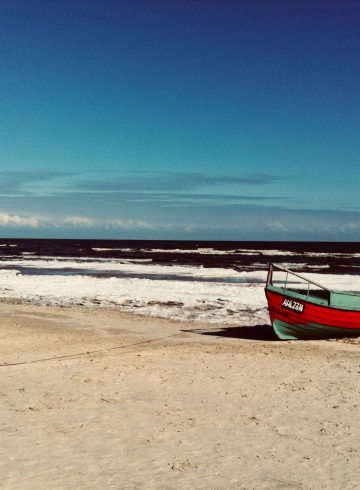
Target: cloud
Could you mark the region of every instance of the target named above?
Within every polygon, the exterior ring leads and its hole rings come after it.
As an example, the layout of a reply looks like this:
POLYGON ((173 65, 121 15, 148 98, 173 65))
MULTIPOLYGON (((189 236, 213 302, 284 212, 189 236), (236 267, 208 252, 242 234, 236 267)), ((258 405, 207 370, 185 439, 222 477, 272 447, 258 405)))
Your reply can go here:
POLYGON ((142 220, 126 219, 98 219, 82 216, 53 217, 49 216, 23 216, 16 214, 0 213, 0 227, 21 228, 65 228, 87 229, 91 228, 108 229, 122 229, 126 230, 133 229, 162 229, 167 227, 168 225, 148 223, 142 220))
POLYGON ((126 220, 116 219, 112 219, 110 220, 106 220, 101 222, 108 228, 133 229, 157 229, 167 227, 164 225, 156 225, 148 223, 144 221, 138 220, 126 220))
POLYGON ((79 188, 87 192, 106 193, 129 192, 145 192, 149 193, 153 192, 186 191, 197 190, 203 188, 212 188, 225 185, 249 186, 266 185, 273 183, 280 180, 277 176, 262 173, 242 176, 234 175, 225 176, 221 175, 210 176, 202 173, 186 173, 154 172, 153 174, 145 173, 140 176, 138 172, 133 174, 120 175, 116 174, 112 175, 111 178, 104 180, 103 177, 95 180, 85 180, 79 184, 79 188))
POLYGON ((174 206, 185 203, 199 205, 208 205, 212 203, 218 204, 222 202, 226 203, 231 202, 235 203, 263 201, 269 202, 274 201, 282 201, 291 199, 287 196, 248 195, 241 194, 195 193, 187 193, 181 192, 175 193, 152 193, 148 194, 135 192, 128 192, 123 198, 129 202, 142 202, 166 204, 168 206, 174 206))
POLYGON ((190 201, 235 199, 274 199, 269 196, 246 196, 241 191, 244 187, 248 189, 260 186, 264 187, 280 180, 277 176, 261 173, 240 176, 236 175, 218 175, 210 176, 202 173, 170 172, 161 171, 155 172, 128 171, 120 172, 99 172, 77 173, 28 171, 24 172, 12 171, 3 172, 0 175, 0 196, 17 198, 64 197, 78 199, 88 196, 95 196, 105 202, 111 197, 127 201, 137 199, 155 203, 156 200, 190 201), (239 196, 233 195, 239 189, 239 196))
POLYGON ((70 176, 69 174, 61 172, 37 171, 2 171, 0 174, 0 195, 7 196, 26 196, 33 195, 33 189, 43 189, 48 187, 52 187, 54 181, 70 176))
POLYGON ((39 228, 40 224, 41 224, 39 218, 35 216, 30 216, 30 217, 15 215, 16 214, 11 215, 6 213, 0 213, 0 226, 18 227, 22 227, 39 228))
POLYGON ((113 218, 103 219, 72 215, 61 217, 0 213, 0 226, 3 235, 11 236, 65 237, 65 236, 82 238, 96 237, 117 238, 180 239, 225 239, 239 240, 243 239, 274 240, 333 240, 338 241, 345 240, 360 241, 360 219, 354 216, 340 217, 330 213, 327 217, 322 213, 313 213, 308 212, 304 214, 293 212, 288 215, 277 210, 264 208, 248 208, 241 213, 223 212, 215 210, 210 219, 206 211, 197 214, 180 212, 174 219, 159 218, 144 220, 139 219, 113 218))
POLYGON ((289 211, 289 215, 278 219, 269 219, 264 225, 265 228, 273 232, 277 232, 282 235, 293 234, 312 236, 321 235, 337 239, 341 241, 342 237, 347 235, 358 234, 360 231, 360 218, 352 213, 347 214, 343 212, 337 213, 332 211, 327 212, 311 211, 307 210, 302 212, 289 211))
POLYGON ((95 225, 95 220, 87 217, 79 216, 69 216, 58 221, 58 225, 67 226, 71 226, 84 228, 91 227, 95 225))

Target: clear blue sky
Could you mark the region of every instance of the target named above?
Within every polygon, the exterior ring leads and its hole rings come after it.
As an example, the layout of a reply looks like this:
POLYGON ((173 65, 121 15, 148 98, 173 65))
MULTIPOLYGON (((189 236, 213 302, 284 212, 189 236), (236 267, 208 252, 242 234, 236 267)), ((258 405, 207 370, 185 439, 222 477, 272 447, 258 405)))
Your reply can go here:
POLYGON ((124 238, 304 240, 360 240, 360 5, 358 1, 308 0, 170 0, 118 1, 105 0, 1 0, 0 13, 0 236, 124 238))

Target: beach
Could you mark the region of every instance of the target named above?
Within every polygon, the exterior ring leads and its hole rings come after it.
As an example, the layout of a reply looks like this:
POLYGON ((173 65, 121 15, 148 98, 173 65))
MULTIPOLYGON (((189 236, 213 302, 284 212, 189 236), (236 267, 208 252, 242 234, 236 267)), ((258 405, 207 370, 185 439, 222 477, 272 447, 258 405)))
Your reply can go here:
POLYGON ((192 0, 0 0, 0 363, 0 490, 360 490, 360 206, 359 87, 360 1, 192 0))
POLYGON ((222 326, 212 323, 183 322, 122 312, 115 309, 78 306, 46 306, 2 301, 1 306, 1 363, 0 459, 1 488, 17 489, 82 488, 209 488, 213 489, 244 488, 357 488, 360 477, 359 370, 360 340, 276 341, 269 324, 250 326, 243 325, 240 317, 238 326, 222 326))

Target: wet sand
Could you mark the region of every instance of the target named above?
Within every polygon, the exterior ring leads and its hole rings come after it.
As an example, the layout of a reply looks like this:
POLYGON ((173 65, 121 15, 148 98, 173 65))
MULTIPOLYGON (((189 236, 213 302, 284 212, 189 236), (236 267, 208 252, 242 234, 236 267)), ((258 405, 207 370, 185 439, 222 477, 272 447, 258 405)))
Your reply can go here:
POLYGON ((357 488, 360 480, 360 339, 331 341, 281 342, 275 339, 269 326, 240 327, 222 329, 214 325, 190 324, 127 314, 108 309, 62 308, 1 303, 0 346, 0 487, 9 489, 190 488, 222 489, 253 488, 357 488))

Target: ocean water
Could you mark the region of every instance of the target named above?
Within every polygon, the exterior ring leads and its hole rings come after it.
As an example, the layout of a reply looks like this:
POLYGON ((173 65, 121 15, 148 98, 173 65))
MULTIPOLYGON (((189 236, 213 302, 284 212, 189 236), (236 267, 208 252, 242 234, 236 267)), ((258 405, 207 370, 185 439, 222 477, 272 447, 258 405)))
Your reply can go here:
POLYGON ((111 241, 103 240, 52 240, 0 239, 0 300, 5 301, 16 301, 37 304, 66 305, 84 305, 88 307, 111 307, 146 315, 191 321, 200 321, 231 325, 253 325, 267 323, 268 319, 264 290, 267 267, 270 262, 289 268, 331 288, 360 291, 360 243, 268 242, 111 241))

